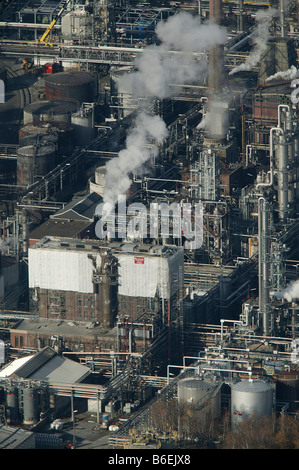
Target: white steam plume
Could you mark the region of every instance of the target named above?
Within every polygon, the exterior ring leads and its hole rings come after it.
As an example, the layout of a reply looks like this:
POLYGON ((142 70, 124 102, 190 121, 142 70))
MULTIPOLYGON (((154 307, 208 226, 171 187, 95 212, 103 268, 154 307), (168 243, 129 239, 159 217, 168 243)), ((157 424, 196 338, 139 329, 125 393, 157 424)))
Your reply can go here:
POLYGON ((135 63, 137 71, 123 76, 121 80, 122 87, 133 93, 136 96, 149 96, 156 97, 161 99, 170 97, 177 93, 179 87, 170 86, 174 84, 189 84, 207 77, 208 73, 208 66, 207 59, 203 56, 197 61, 194 60, 194 52, 203 52, 215 44, 224 44, 227 38, 226 29, 212 23, 207 23, 201 24, 198 17, 194 17, 187 13, 183 12, 170 18, 165 22, 158 23, 156 30, 157 37, 161 41, 159 45, 145 48, 141 56, 137 58, 135 63), (170 54, 169 51, 176 51, 177 53, 170 54))
POLYGON ((273 295, 278 298, 280 299, 284 299, 290 302, 295 299, 299 299, 299 279, 295 281, 294 281, 287 287, 283 290, 279 292, 275 292, 273 295))
POLYGON ((129 174, 138 172, 144 163, 149 159, 152 154, 149 149, 146 148, 147 144, 153 140, 160 143, 167 137, 167 129, 163 120, 158 116, 151 116, 142 111, 136 118, 135 126, 131 130, 126 140, 126 148, 120 151, 118 157, 111 160, 106 164, 106 181, 104 201, 112 204, 116 203, 118 195, 125 194, 130 187, 131 181, 129 174))
POLYGON ((273 17, 277 16, 280 13, 275 9, 269 8, 268 10, 264 10, 257 13, 256 17, 258 24, 256 29, 252 36, 253 47, 249 55, 246 59, 244 63, 236 67, 229 72, 229 75, 232 75, 238 72, 243 71, 250 71, 255 66, 256 66, 262 57, 262 55, 266 50, 268 41, 270 37, 270 25, 273 17))
POLYGON ((288 80, 297 78, 299 76, 299 72, 297 68, 293 65, 286 71, 284 71, 278 72, 271 76, 266 79, 266 82, 277 79, 283 79, 288 80))
MULTIPOLYGON (((204 57, 195 61, 194 52, 202 52, 216 44, 224 44, 227 37, 226 30, 220 26, 210 23, 201 24, 198 18, 187 13, 182 12, 157 25, 156 32, 157 36, 160 41, 159 45, 147 47, 136 60, 135 65, 137 70, 123 76, 121 80, 121 87, 136 97, 147 98, 148 108, 154 98, 164 99, 175 95, 179 90, 179 85, 195 83, 208 75, 208 64, 204 57), (168 51, 177 51, 173 55, 168 51)), ((150 153, 146 148, 147 144, 154 141, 161 142, 167 135, 166 125, 160 117, 151 116, 141 108, 137 114, 135 125, 130 131, 126 141, 126 148, 120 151, 118 157, 109 161, 106 166, 106 172, 104 196, 104 202, 115 203, 120 195, 124 194, 131 185, 130 173, 137 172, 150 157, 150 153)))

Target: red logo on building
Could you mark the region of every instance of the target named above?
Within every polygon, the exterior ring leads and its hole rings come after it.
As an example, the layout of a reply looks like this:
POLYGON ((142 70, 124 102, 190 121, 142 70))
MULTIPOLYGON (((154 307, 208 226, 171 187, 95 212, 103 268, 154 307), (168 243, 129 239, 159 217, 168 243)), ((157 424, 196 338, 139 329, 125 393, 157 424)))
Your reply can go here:
POLYGON ((137 264, 144 264, 144 257, 134 257, 134 263, 137 264))

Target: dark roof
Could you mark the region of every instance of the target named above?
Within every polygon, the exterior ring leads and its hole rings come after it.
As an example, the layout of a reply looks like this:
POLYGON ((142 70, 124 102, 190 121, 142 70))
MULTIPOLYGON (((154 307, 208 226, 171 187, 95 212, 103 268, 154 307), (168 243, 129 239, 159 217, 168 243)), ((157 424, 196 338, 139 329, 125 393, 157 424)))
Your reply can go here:
POLYGON ((21 367, 15 371, 14 375, 19 377, 26 378, 27 378, 32 374, 38 369, 55 356, 58 354, 52 349, 53 348, 47 347, 37 353, 21 367))
POLYGON ((38 240, 46 236, 63 237, 76 237, 84 230, 93 223, 88 220, 56 220, 50 219, 32 231, 29 238, 33 240, 38 240))
POLYGON ((78 198, 78 197, 73 198, 71 202, 51 216, 52 219, 75 220, 88 220, 93 221, 94 219, 96 206, 103 201, 103 197, 98 194, 93 192, 87 196, 82 197, 78 198))

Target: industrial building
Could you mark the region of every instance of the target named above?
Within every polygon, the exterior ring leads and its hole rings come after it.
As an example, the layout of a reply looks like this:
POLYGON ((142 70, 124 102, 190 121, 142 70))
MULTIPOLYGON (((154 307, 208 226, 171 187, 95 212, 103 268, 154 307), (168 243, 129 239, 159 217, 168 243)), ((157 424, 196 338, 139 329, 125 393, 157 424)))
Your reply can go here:
POLYGON ((116 447, 144 446, 167 439, 172 446, 195 441, 207 422, 220 422, 228 411, 232 433, 248 418, 287 415, 298 419, 299 401, 299 248, 299 172, 298 57, 299 3, 274 0, 268 3, 218 0, 178 2, 110 0, 10 0, 0 6, 0 78, 5 89, 5 99, 0 104, 0 205, 1 211, 0 324, 4 353, 0 375, 2 425, 14 425, 37 433, 63 410, 58 404, 64 402, 73 416, 74 400, 84 402, 89 412, 95 411, 97 425, 105 419, 110 422, 109 446, 116 447), (33 387, 43 416, 35 414, 34 424, 23 415, 28 391, 33 387), (11 402, 19 392, 17 416, 11 402), (51 397, 47 407, 44 395, 51 397))

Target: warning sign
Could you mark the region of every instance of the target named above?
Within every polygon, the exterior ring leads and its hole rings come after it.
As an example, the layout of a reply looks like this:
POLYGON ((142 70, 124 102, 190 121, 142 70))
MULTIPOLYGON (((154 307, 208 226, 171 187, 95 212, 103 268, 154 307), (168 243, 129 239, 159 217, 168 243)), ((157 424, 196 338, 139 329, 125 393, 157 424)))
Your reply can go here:
POLYGON ((134 263, 137 264, 144 264, 144 257, 134 257, 134 263))

